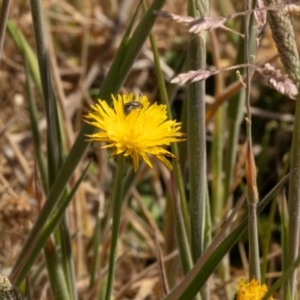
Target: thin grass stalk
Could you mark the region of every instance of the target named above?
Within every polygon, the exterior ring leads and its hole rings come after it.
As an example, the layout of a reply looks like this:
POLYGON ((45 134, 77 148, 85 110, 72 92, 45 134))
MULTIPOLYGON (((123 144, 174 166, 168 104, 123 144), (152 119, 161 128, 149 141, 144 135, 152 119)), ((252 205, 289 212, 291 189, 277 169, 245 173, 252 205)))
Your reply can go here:
POLYGON ((58 124, 58 114, 52 87, 50 66, 48 56, 48 51, 45 26, 43 18, 42 2, 39 0, 30 0, 31 10, 34 30, 36 43, 38 61, 43 92, 47 123, 47 147, 49 182, 49 186, 51 186, 55 180, 61 161, 62 154, 61 147, 61 139, 58 124))
MULTIPOLYGON (((291 150, 291 167, 292 175, 290 180, 289 191, 289 256, 289 264, 293 263, 298 255, 299 251, 299 235, 300 221, 299 217, 300 213, 300 150, 299 152, 300 146, 300 95, 298 95, 296 101, 295 121, 294 122, 293 138, 291 150)), ((295 299, 296 289, 296 269, 291 276, 289 283, 290 283, 291 293, 291 299, 295 299)))
MULTIPOLYGON (((225 203, 228 203, 228 208, 232 207, 232 202, 231 191, 233 178, 234 168, 236 162, 238 143, 239 136, 241 123, 244 115, 245 99, 245 89, 238 87, 242 83, 237 82, 233 89, 234 93, 240 89, 238 94, 233 96, 233 98, 229 102, 227 113, 228 117, 229 129, 225 165, 224 193, 225 200, 224 198, 225 203)), ((240 38, 237 45, 238 49, 237 53, 238 53, 235 65, 240 65, 244 63, 244 59, 245 39, 240 38)), ((254 54, 256 43, 254 36, 256 35, 255 30, 255 26, 253 26, 253 18, 251 18, 249 28, 249 42, 250 52, 254 54)), ((236 74, 234 74, 232 78, 236 79, 236 74)), ((243 32, 246 29, 242 28, 243 32)))
MULTIPOLYGON (((225 130, 225 105, 222 105, 218 110, 214 117, 214 126, 212 148, 212 171, 213 175, 212 184, 212 221, 214 225, 218 224, 221 220, 221 215, 223 210, 224 204, 224 191, 222 175, 223 168, 223 153, 225 130)), ((216 34, 213 30, 210 35, 212 44, 214 51, 212 52, 213 56, 213 63, 217 69, 221 69, 220 63, 219 44, 217 40, 216 34)), ((223 76, 221 72, 214 77, 216 78, 214 95, 216 97, 222 93, 224 87, 223 80, 223 76)))
MULTIPOLYGON (((190 196, 191 240, 192 254, 194 262, 200 257, 204 249, 204 233, 205 203, 206 175, 206 138, 205 115, 205 81, 193 83, 188 86, 188 136, 187 140, 188 144, 189 168, 190 190, 190 196)), ((206 64, 206 34, 202 33, 200 36, 190 35, 188 62, 188 70, 204 69, 206 64)), ((188 3, 188 15, 197 18, 205 16, 208 11, 208 1, 196 1, 190 0, 188 3)))
MULTIPOLYGON (((224 191, 224 203, 228 204, 229 210, 232 206, 232 200, 231 191, 233 179, 234 168, 236 161, 237 152, 238 146, 238 141, 240 130, 241 123, 244 115, 245 95, 245 89, 241 88, 239 93, 233 96, 229 102, 227 112, 229 132, 228 135, 227 147, 225 165, 224 191)), ((235 65, 241 65, 244 61, 244 54, 245 42, 243 38, 239 38, 237 45, 238 50, 235 65)), ((232 77, 233 80, 236 80, 236 73, 232 77)), ((253 26, 251 26, 251 30, 253 31, 253 26)), ((242 30, 244 33, 244 28, 242 30)))
MULTIPOLYGON (((258 193, 256 183, 256 168, 253 154, 252 145, 251 121, 250 102, 251 80, 253 72, 249 65, 246 69, 246 99, 245 99, 247 115, 246 126, 248 145, 246 164, 247 192, 248 209, 249 219, 248 231, 249 243, 249 281, 253 278, 259 281, 261 277, 260 273, 259 252, 259 244, 257 222, 256 208, 258 201, 258 193)), ((248 64, 250 63, 250 34, 249 30, 250 20, 251 15, 246 13, 245 18, 245 63, 248 64)), ((252 7, 252 0, 245 0, 244 5, 246 10, 250 10, 252 7)))
MULTIPOLYGON (((249 247, 249 281, 253 278, 260 280, 261 275, 260 274, 259 252, 259 242, 258 235, 257 222, 256 203, 248 203, 249 225, 248 229, 249 247)), ((248 199, 252 198, 252 197, 253 196, 248 196, 248 199)), ((253 199, 255 199, 255 197, 253 197, 253 199)), ((256 200, 254 201, 257 201, 257 197, 256 200)))
MULTIPOLYGON (((185 173, 186 169, 185 169, 187 161, 187 143, 186 141, 178 144, 179 160, 180 160, 181 172, 183 174, 183 178, 185 178, 185 173)), ((178 118, 179 120, 182 124, 181 128, 182 132, 187 132, 187 101, 183 101, 182 106, 179 117, 178 118)), ((183 52, 180 56, 176 65, 174 68, 175 73, 181 73, 185 71, 186 71, 187 61, 187 52, 183 52)), ((179 87, 178 85, 174 85, 169 84, 171 85, 167 85, 167 93, 169 96, 169 101, 171 105, 172 105, 178 91, 179 87)))
POLYGON ((71 237, 68 229, 67 220, 66 214, 64 214, 60 223, 59 227, 59 231, 61 240, 60 239, 61 253, 62 253, 61 257, 64 270, 65 277, 70 295, 71 299, 73 300, 77 300, 78 298, 76 288, 76 280, 74 264, 72 250, 71 241, 71 237))
MULTIPOLYGON (((173 119, 172 114, 171 108, 170 104, 168 100, 168 96, 166 87, 163 75, 160 64, 159 55, 155 39, 151 32, 149 36, 150 40, 154 59, 156 75, 160 93, 162 103, 167 106, 168 116, 169 119, 173 119)), ((189 218, 188 211, 187 202, 184 183, 181 170, 180 160, 175 159, 177 160, 173 160, 173 164, 175 177, 177 186, 179 191, 181 204, 184 223, 188 236, 190 233, 189 218)), ((172 153, 179 159, 179 152, 177 143, 172 143, 171 146, 172 153)))
POLYGON ((17 26, 12 20, 8 20, 7 26, 7 30, 9 34, 13 40, 17 48, 28 61, 30 72, 34 81, 36 85, 36 87, 40 96, 43 97, 42 85, 41 82, 39 68, 37 60, 36 55, 24 36, 17 26))
POLYGON ((54 299, 65 300, 72 300, 71 296, 70 296, 68 287, 67 286, 64 273, 54 244, 52 240, 50 239, 49 238, 44 248, 44 251, 47 268, 49 274, 49 278, 51 285, 51 289, 54 299))
POLYGON ((242 119, 244 112, 244 107, 245 91, 243 88, 238 95, 234 96, 232 100, 229 103, 228 110, 228 117, 229 129, 227 145, 225 165, 224 191, 224 203, 228 204, 228 207, 232 207, 232 201, 231 190, 233 179, 234 168, 236 160, 238 144, 238 140, 242 119))
MULTIPOLYGON (((288 207, 285 196, 285 193, 283 192, 281 197, 280 198, 279 207, 280 215, 281 223, 280 221, 281 229, 281 240, 282 250, 283 270, 287 270, 289 265, 288 244, 288 224, 289 220, 288 213, 288 207)), ((283 292, 284 298, 282 299, 291 299, 290 294, 290 290, 288 286, 288 281, 286 281, 283 286, 283 292)))
MULTIPOLYGON (((176 74, 179 73, 183 73, 186 69, 187 56, 187 52, 185 51, 184 51, 181 53, 176 54, 177 61, 176 62, 173 68, 173 69, 176 74)), ((167 82, 167 94, 169 95, 169 99, 170 105, 173 105, 173 103, 178 93, 178 92, 181 88, 180 86, 172 84, 168 84, 167 82)))
MULTIPOLYGON (((268 261, 267 257, 270 249, 271 232, 274 225, 275 219, 275 215, 277 211, 277 201, 278 196, 276 196, 272 202, 268 218, 267 226, 265 234, 265 238, 262 247, 262 259, 261 272, 262 277, 261 282, 266 282, 265 277, 267 272, 268 266, 268 261)), ((283 269, 286 269, 288 266, 288 218, 285 219, 285 215, 281 215, 282 221, 280 222, 282 231, 284 227, 286 229, 281 232, 281 244, 283 251, 282 250, 283 269)), ((289 169, 290 163, 290 156, 289 154, 286 160, 285 158, 283 169, 282 169, 280 178, 287 174, 289 169)), ((285 191, 282 191, 282 200, 279 204, 279 209, 282 208, 280 204, 284 201, 286 202, 285 196, 285 191)), ((269 279, 270 285, 268 282, 266 286, 270 286, 271 282, 271 279, 269 279)), ((285 292, 288 288, 283 288, 285 292)), ((258 165, 262 165, 259 162, 258 165)), ((288 299, 287 297, 283 299, 288 299)), ((267 153, 267 148, 266 151, 267 153)))
POLYGON ((38 125, 38 116, 35 101, 31 84, 30 79, 30 73, 27 59, 24 55, 23 60, 24 58, 24 63, 26 79, 26 86, 28 97, 29 105, 29 109, 31 128, 32 132, 35 151, 35 153, 37 160, 38 169, 41 177, 41 181, 44 191, 48 189, 48 184, 46 172, 46 168, 44 160, 44 157, 42 156, 40 139, 38 125))
MULTIPOLYGON (((178 146, 180 162, 182 174, 183 174, 184 178, 186 178, 187 169, 186 169, 188 157, 188 148, 187 141, 180 143, 178 146)), ((187 100, 186 98, 183 102, 180 115, 180 121, 182 124, 182 132, 187 132, 187 109, 188 105, 187 100)))
POLYGON ((212 237, 212 224, 211 213, 210 200, 209 196, 208 185, 206 185, 206 191, 205 196, 206 194, 205 201, 206 201, 205 208, 206 208, 205 215, 206 215, 205 222, 204 243, 205 248, 206 248, 210 245, 212 237))
MULTIPOLYGON (((222 228, 218 234, 204 252, 202 256, 196 263, 192 270, 186 275, 180 284, 176 286, 174 290, 165 298, 165 300, 192 299, 196 294, 200 288, 204 285, 206 281, 212 273, 213 269, 212 265, 205 265, 207 261, 213 258, 216 254, 220 256, 220 249, 225 242, 232 247, 233 243, 229 244, 228 241, 229 237, 231 239, 230 235, 224 240, 225 233, 233 219, 236 214, 241 207, 245 199, 245 194, 239 201, 229 217, 225 222, 222 228), (195 277, 201 278, 201 284, 199 281, 196 283, 195 277)), ((222 256, 228 252, 224 251, 223 252, 222 256)), ((215 256, 213 260, 214 262, 216 257, 215 256)), ((222 259, 219 257, 220 261, 222 259)), ((237 233, 240 234, 240 232, 237 233)))
MULTIPOLYGON (((227 204, 225 201, 224 190, 223 169, 223 156, 225 129, 225 105, 223 104, 218 110, 214 117, 214 127, 212 149, 212 170, 213 174, 212 187, 212 202, 211 207, 208 198, 206 202, 206 206, 211 208, 211 210, 207 210, 206 217, 207 215, 206 222, 212 222, 214 226, 219 225, 222 219, 222 214, 227 204), (211 213, 211 221, 209 217, 211 213)), ((223 281, 227 282, 230 278, 230 269, 229 254, 224 257, 224 258, 219 266, 218 265, 217 273, 223 281)), ((222 79, 218 76, 216 79, 216 85, 217 87, 219 82, 219 91, 222 84, 220 81, 222 79)), ((228 284, 225 288, 227 296, 230 296, 228 284)), ((210 225, 211 228, 211 224, 206 224, 206 228, 210 225)), ((218 49, 217 45, 214 45, 215 49, 218 49)), ((216 96, 220 93, 216 90, 216 96)), ((218 67, 215 61, 214 64, 218 67)))
POLYGON ((3 0, 1 8, 0 19, 0 56, 1 58, 4 41, 5 35, 7 23, 9 12, 11 0, 3 0))
MULTIPOLYGON (((264 296, 261 300, 267 300, 268 298, 269 297, 280 288, 291 278, 292 274, 296 271, 300 264, 300 255, 298 255, 291 265, 290 264, 283 274, 272 286, 264 296)), ((288 298, 283 298, 286 299, 292 299, 290 295, 289 294, 288 298)))
MULTIPOLYGON (((31 286, 36 286, 37 283, 38 285, 38 282, 41 277, 41 275, 44 271, 46 267, 46 263, 47 262, 44 261, 40 262, 40 264, 38 264, 36 269, 31 273, 30 280, 31 286)), ((27 277, 28 278, 27 276, 25 279, 25 281, 27 277)))
MULTIPOLYGON (((91 134, 95 131, 90 125, 84 124, 76 139, 76 140, 69 154, 56 178, 55 182, 49 192, 45 204, 42 209, 35 224, 26 240, 25 244, 13 268, 11 275, 13 281, 19 283, 22 279, 19 275, 20 270, 19 266, 24 264, 24 257, 28 256, 28 249, 31 249, 32 243, 36 243, 36 238, 47 221, 53 210, 60 198, 64 190, 66 185, 83 155, 88 147, 88 143, 85 142, 86 134, 91 134)), ((152 4, 130 38, 129 37, 131 32, 128 30, 123 40, 116 55, 115 59, 103 83, 99 94, 99 98, 108 100, 111 94, 117 94, 120 88, 125 80, 151 29, 157 17, 153 14, 153 10, 160 10, 165 2, 164 0, 155 0, 152 4)), ((30 262, 33 264, 34 260, 30 262)))
MULTIPOLYGON (((49 49, 49 53, 50 63, 52 68, 54 81, 56 85, 57 97, 59 106, 58 107, 59 119, 58 123, 60 126, 61 137, 63 145, 68 149, 70 148, 74 138, 71 122, 68 118, 66 110, 63 103, 67 100, 64 94, 59 72, 55 56, 55 53, 52 38, 50 34, 48 34, 49 49)), ((67 221, 67 216, 64 216, 59 226, 59 233, 60 237, 59 242, 61 245, 62 255, 61 255, 67 282, 70 292, 72 299, 77 299, 77 294, 75 286, 75 281, 74 262, 72 252, 70 235, 68 231, 67 221)), ((78 276, 82 276, 82 266, 80 258, 82 255, 82 243, 79 241, 80 239, 78 234, 75 239, 77 252, 77 266, 78 276)), ((80 223, 82 217, 81 212, 85 213, 85 208, 78 209, 80 208, 75 207, 74 209, 77 213, 76 212, 77 219, 80 223)), ((75 171, 71 184, 78 178, 78 174, 75 171)), ((85 227, 81 225, 83 224, 77 224, 80 228, 85 227)), ((79 202, 75 201, 74 206, 79 202)))
POLYGON ((105 274, 101 279, 100 283, 97 284, 101 286, 98 289, 97 294, 97 298, 95 299, 100 300, 104 300, 105 298, 106 289, 107 283, 107 274, 105 274))
MULTIPOLYGON (((100 256, 99 254, 100 244, 101 226, 100 208, 101 204, 99 200, 97 211, 96 222, 93 235, 92 242, 92 258, 90 274, 90 281, 89 288, 92 289, 95 283, 96 279, 97 272, 99 268, 100 262, 100 256)), ((103 197, 103 195, 100 196, 103 197)))
MULTIPOLYGON (((300 154, 299 150, 300 144, 300 94, 296 98, 295 119, 294 124, 293 137, 291 149, 291 160, 290 169, 292 173, 290 181, 288 198, 289 208, 289 264, 292 264, 298 256, 300 220, 299 218, 300 210, 300 154)), ((272 35, 277 47, 279 55, 288 75, 293 79, 298 87, 299 89, 300 77, 300 65, 298 52, 293 27, 289 16, 281 10, 274 11, 268 11, 268 17, 267 19, 272 31, 272 35)), ((291 275, 289 282, 291 299, 295 299, 296 291, 296 269, 291 275)), ((265 4, 268 5, 276 4, 278 2, 274 0, 264 0, 265 4)))
POLYGON ((120 155, 117 170, 114 181, 113 195, 112 199, 113 201, 112 206, 113 204, 112 228, 110 249, 108 270, 106 291, 105 300, 110 300, 112 297, 114 279, 116 263, 117 255, 117 246, 119 235, 119 228, 121 216, 121 211, 124 197, 123 196, 124 185, 123 184, 124 175, 125 175, 128 168, 125 165, 125 157, 120 155))
MULTIPOLYGON (((259 230, 260 234, 261 252, 261 282, 266 284, 267 286, 271 286, 272 282, 271 277, 270 279, 266 278, 269 266, 269 262, 268 255, 271 250, 271 245, 272 233, 275 225, 276 227, 275 215, 277 211, 277 197, 275 197, 271 203, 269 212, 267 218, 266 223, 263 224, 263 231, 259 230)), ((277 127, 273 121, 271 121, 266 125, 266 129, 261 143, 262 149, 257 160, 257 165, 260 166, 260 169, 264 169, 264 166, 267 166, 269 162, 269 150, 271 146, 271 135, 276 127, 277 127)), ((265 174, 259 172, 258 175, 257 182, 265 182, 265 174)), ((286 175, 286 172, 282 173, 286 175)))
POLYGON ((179 253, 181 264, 182 269, 184 274, 185 274, 192 268, 193 264, 192 256, 191 253, 189 245, 188 238, 182 215, 181 208, 180 200, 178 199, 178 195, 176 187, 174 180, 174 178, 171 174, 171 193, 173 208, 175 223, 175 229, 178 247, 179 249, 179 253))
POLYGON ((167 278, 164 261, 163 260, 163 256, 162 251, 160 245, 158 236, 157 231, 155 231, 155 235, 156 253, 156 257, 157 265, 159 276, 160 288, 162 296, 163 297, 165 297, 169 292, 169 284, 167 278))
MULTIPOLYGON (((176 235, 174 215, 174 210, 173 208, 171 192, 168 191, 168 193, 166 201, 166 205, 164 213, 164 224, 163 228, 164 244, 164 255, 171 253, 178 248, 176 239, 176 235)), ((179 265, 180 267, 180 262, 177 260, 172 260, 167 262, 166 262, 165 266, 167 277, 168 282, 171 289, 177 284, 177 275, 176 275, 179 265)), ((172 177, 172 172, 171 175, 172 177)))
POLYGON ((31 300, 33 299, 31 294, 30 283, 28 277, 26 277, 25 286, 25 294, 24 292, 25 298, 27 300, 31 300))
MULTIPOLYGON (((266 282, 266 276, 268 268, 268 256, 270 249, 272 233, 274 226, 275 218, 275 214, 277 210, 277 204, 276 199, 275 197, 271 204, 271 206, 268 217, 266 228, 264 235, 264 239, 262 242, 262 253, 261 274, 261 282, 266 282)), ((283 243, 280 244, 283 245, 283 243)), ((269 286, 268 283, 267 286, 269 286)))
POLYGON ((214 119, 214 127, 212 149, 212 171, 213 175, 212 186, 212 220, 214 225, 218 224, 221 221, 222 213, 224 206, 224 194, 222 174, 223 158, 223 142, 225 123, 224 112, 224 106, 219 108, 219 109, 214 119))

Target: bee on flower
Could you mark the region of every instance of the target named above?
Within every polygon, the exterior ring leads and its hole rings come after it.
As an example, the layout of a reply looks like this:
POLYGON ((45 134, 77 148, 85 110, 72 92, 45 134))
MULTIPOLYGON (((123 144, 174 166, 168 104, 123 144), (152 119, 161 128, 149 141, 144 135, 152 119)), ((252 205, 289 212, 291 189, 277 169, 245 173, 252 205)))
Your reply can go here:
POLYGON ((152 168, 152 164, 148 155, 153 155, 163 162, 172 171, 172 165, 166 157, 176 158, 173 154, 164 148, 170 145, 170 143, 184 141, 184 134, 180 132, 181 124, 173 120, 167 120, 167 109, 166 105, 159 105, 156 103, 150 105, 148 98, 144 95, 137 96, 134 100, 134 93, 127 95, 119 95, 115 98, 112 94, 113 107, 109 106, 106 101, 100 100, 95 104, 91 106, 92 111, 86 115, 84 121, 100 130, 95 133, 88 136, 90 141, 107 142, 102 148, 112 148, 112 156, 122 155, 127 159, 132 162, 135 173, 139 167, 140 160, 143 160, 148 166, 152 168))

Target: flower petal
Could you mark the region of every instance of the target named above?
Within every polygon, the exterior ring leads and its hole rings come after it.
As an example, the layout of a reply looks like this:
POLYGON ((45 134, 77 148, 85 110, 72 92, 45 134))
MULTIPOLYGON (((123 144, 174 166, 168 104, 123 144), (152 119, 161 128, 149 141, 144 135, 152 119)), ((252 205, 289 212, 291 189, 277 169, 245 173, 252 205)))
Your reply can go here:
POLYGON ((116 97, 112 95, 113 107, 109 106, 106 101, 100 100, 95 104, 91 106, 92 111, 85 116, 84 121, 100 130, 94 134, 88 135, 89 141, 100 141, 108 143, 100 148, 104 149, 113 148, 112 156, 123 154, 127 159, 133 163, 134 172, 138 170, 140 160, 144 160, 147 165, 152 168, 152 164, 149 158, 149 154, 155 156, 160 160, 172 171, 172 166, 165 156, 176 158, 173 154, 164 148, 174 142, 184 141, 184 134, 180 132, 181 123, 176 122, 176 120, 167 120, 167 107, 164 105, 159 105, 155 103, 151 105, 148 99, 145 95, 140 95, 134 98, 134 93, 127 95, 119 95, 116 97), (131 109, 128 113, 124 114, 124 104, 133 101, 139 101, 140 105, 132 105, 131 109))

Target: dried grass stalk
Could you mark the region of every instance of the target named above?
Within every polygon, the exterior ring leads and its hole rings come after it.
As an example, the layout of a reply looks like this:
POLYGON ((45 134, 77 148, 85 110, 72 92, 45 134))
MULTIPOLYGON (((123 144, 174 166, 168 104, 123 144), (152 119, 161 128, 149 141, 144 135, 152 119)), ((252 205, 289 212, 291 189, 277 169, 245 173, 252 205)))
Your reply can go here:
POLYGON ((187 83, 190 83, 204 80, 213 75, 214 75, 220 71, 211 71, 203 69, 203 70, 190 71, 185 73, 180 74, 171 80, 171 83, 176 84, 183 85, 187 83))
POLYGON ((196 19, 193 21, 189 23, 189 32, 191 33, 198 34, 203 31, 209 31, 214 30, 218 28, 223 28, 224 23, 227 21, 227 18, 221 17, 203 17, 199 19, 196 19))
POLYGON ((164 11, 155 11, 154 13, 163 18, 167 19, 172 20, 179 24, 188 25, 192 22, 196 20, 195 18, 189 16, 185 17, 178 15, 174 14, 164 11))
POLYGON ((269 64, 266 64, 264 68, 257 69, 260 73, 266 77, 269 85, 276 90, 292 99, 295 99, 295 97, 298 93, 298 89, 294 82, 289 78, 287 74, 282 74, 281 70, 277 69, 276 69, 269 64))
POLYGON ((228 18, 222 17, 203 17, 198 19, 191 17, 186 17, 174 14, 164 11, 156 11, 155 13, 161 17, 163 18, 172 20, 179 24, 182 24, 189 27, 189 32, 194 34, 198 34, 203 31, 210 31, 219 28, 223 28, 224 23, 226 22, 228 18))

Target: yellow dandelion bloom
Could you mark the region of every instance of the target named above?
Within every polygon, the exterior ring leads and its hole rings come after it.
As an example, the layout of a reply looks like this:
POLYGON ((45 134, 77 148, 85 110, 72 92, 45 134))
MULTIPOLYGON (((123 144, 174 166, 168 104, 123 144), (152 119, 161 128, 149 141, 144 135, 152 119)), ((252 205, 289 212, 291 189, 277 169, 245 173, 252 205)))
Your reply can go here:
MULTIPOLYGON (((267 286, 265 284, 261 285, 260 284, 258 280, 253 279, 248 283, 246 283, 244 279, 241 279, 237 288, 236 299, 237 300, 261 300, 267 292, 268 290, 267 286)), ((274 300, 274 298, 269 296, 268 300, 274 300)))
POLYGON ((122 155, 133 162, 133 166, 135 173, 138 169, 140 160, 145 161, 148 166, 153 167, 148 155, 154 155, 166 165, 172 171, 172 167, 166 156, 174 158, 176 157, 164 148, 174 142, 184 141, 183 134, 179 132, 181 124, 173 120, 167 120, 167 109, 165 105, 159 105, 155 102, 152 106, 146 96, 138 96, 135 100, 132 92, 128 95, 119 95, 116 99, 112 94, 113 103, 113 107, 109 106, 106 101, 100 100, 95 104, 91 106, 92 110, 86 117, 84 121, 100 130, 92 135, 88 135, 90 141, 98 141, 108 143, 101 148, 112 148, 112 156, 122 155))

